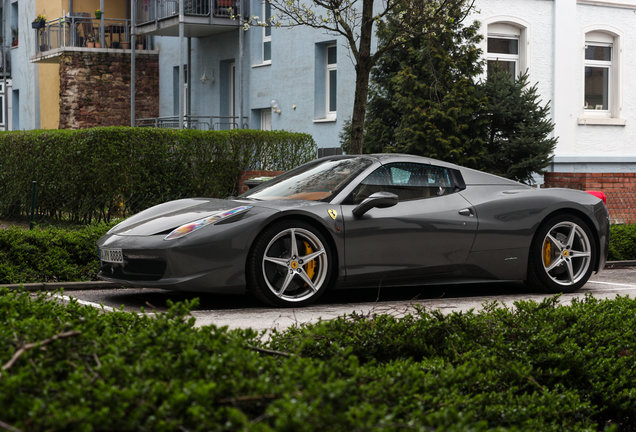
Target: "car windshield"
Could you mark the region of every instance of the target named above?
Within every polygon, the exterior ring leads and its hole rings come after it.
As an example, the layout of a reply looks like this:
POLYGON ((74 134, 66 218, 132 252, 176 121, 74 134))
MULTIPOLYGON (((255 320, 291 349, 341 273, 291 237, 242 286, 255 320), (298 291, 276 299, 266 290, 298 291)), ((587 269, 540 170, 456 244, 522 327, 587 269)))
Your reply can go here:
POLYGON ((328 201, 363 170, 371 164, 370 159, 352 157, 354 158, 317 160, 301 166, 271 181, 245 193, 240 197, 261 200, 294 199, 317 201, 328 201))

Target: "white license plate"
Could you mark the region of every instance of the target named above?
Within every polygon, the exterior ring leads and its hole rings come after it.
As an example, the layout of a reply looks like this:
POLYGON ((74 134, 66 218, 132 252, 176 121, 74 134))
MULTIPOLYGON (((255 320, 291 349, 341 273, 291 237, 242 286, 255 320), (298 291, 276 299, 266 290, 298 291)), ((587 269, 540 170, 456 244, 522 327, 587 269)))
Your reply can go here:
POLYGON ((123 263, 123 256, 122 249, 100 249, 100 257, 101 261, 113 263, 123 263))

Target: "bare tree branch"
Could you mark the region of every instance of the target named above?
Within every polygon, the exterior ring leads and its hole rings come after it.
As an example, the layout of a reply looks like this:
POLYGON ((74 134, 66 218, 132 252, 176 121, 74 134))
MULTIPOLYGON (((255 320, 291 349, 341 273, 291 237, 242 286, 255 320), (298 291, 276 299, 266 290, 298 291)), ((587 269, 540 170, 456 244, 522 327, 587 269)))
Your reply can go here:
POLYGON ((53 336, 49 338, 42 341, 34 342, 25 344, 21 348, 16 351, 12 357, 6 364, 2 366, 2 370, 6 371, 12 367, 22 354, 29 350, 45 346, 59 339, 67 338, 79 335, 81 333, 77 331, 68 331, 53 336))

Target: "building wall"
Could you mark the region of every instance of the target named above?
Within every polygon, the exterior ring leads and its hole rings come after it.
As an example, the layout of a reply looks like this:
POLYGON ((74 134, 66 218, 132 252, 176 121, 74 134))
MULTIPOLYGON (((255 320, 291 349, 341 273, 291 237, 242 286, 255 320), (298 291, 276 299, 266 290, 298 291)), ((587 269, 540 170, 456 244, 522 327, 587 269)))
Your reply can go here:
MULTIPOLYGON (((60 60, 60 127, 73 129, 100 126, 130 126, 130 53, 113 53, 84 51, 64 54, 60 60)), ((158 116, 159 87, 158 58, 157 54, 139 54, 136 59, 136 105, 135 117, 142 118, 158 116)))
MULTIPOLYGON (((636 35, 633 31, 636 1, 632 0, 596 1, 578 0, 478 0, 476 18, 483 23, 482 32, 486 37, 488 30, 487 25, 492 22, 507 21, 527 25, 528 37, 525 48, 528 54, 528 68, 531 83, 537 83, 542 100, 550 103, 558 141, 552 171, 581 171, 580 164, 602 166, 604 170, 619 172, 633 172, 636 161, 636 81, 629 78, 631 72, 636 66, 636 35), (619 78, 611 83, 619 86, 620 108, 616 121, 602 122, 590 117, 584 110, 584 68, 585 34, 592 30, 608 31, 619 35, 620 45, 614 48, 614 57, 619 63, 619 78)), ((486 40, 481 47, 486 53, 486 40)))

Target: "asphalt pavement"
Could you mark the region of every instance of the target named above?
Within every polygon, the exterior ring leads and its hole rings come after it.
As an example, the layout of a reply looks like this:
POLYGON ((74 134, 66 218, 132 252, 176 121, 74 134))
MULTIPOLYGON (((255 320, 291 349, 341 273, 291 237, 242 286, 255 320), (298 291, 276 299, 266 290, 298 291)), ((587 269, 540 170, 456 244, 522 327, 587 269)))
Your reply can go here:
MULTIPOLYGON (((199 304, 190 312, 196 319, 196 326, 214 325, 235 328, 252 328, 259 330, 283 329, 293 325, 335 318, 347 314, 355 313, 367 315, 385 313, 400 316, 413 312, 416 306, 440 310, 447 313, 481 309, 484 304, 496 301, 501 305, 512 306, 518 300, 534 300, 539 301, 551 295, 535 292, 520 284, 493 283, 464 285, 424 286, 409 288, 394 288, 339 290, 327 293, 317 304, 302 308, 280 309, 265 307, 249 295, 223 295, 177 292, 146 288, 120 288, 109 283, 85 283, 31 284, 25 287, 33 291, 50 290, 53 295, 67 301, 73 298, 79 302, 109 311, 121 308, 132 312, 156 313, 166 311, 168 300, 175 301, 199 298, 199 304), (64 287, 64 293, 55 292, 64 287)), ((622 264, 595 274, 579 292, 561 295, 560 301, 565 304, 589 294, 599 298, 613 298, 619 295, 636 297, 636 266, 622 264)))

